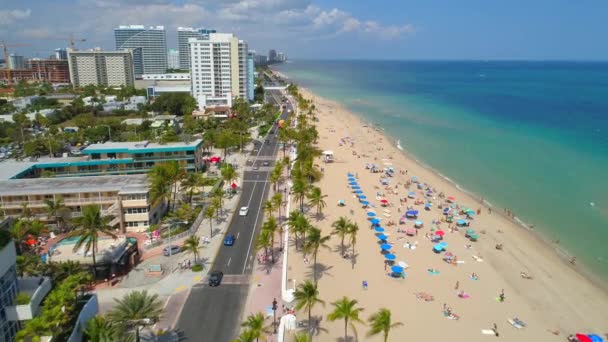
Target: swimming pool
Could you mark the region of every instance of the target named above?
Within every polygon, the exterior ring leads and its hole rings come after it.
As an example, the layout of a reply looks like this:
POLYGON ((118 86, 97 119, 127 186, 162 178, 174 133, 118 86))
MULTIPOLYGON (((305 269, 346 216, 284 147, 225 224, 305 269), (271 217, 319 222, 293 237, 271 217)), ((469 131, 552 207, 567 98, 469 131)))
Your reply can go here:
POLYGON ((57 246, 70 245, 74 245, 80 238, 80 236, 75 236, 73 237, 67 237, 61 240, 56 243, 57 246))

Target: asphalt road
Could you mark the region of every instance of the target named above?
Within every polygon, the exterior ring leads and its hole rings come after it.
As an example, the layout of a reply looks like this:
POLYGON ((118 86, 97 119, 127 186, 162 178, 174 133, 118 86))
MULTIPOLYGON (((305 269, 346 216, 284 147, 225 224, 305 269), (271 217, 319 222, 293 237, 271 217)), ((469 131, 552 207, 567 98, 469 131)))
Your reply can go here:
MULTIPOLYGON (((249 279, 253 266, 255 251, 255 241, 263 220, 263 212, 262 203, 267 199, 270 185, 267 181, 278 151, 278 144, 276 134, 272 134, 267 137, 268 143, 263 142, 258 151, 252 152, 248 168, 245 172, 238 207, 249 207, 249 211, 247 216, 234 215, 226 234, 234 234, 236 238, 235 244, 230 247, 222 246, 212 266, 212 270, 218 270, 224 272, 224 280, 219 287, 210 287, 206 284, 194 287, 191 292, 185 304, 177 324, 177 328, 180 333, 182 341, 221 342, 230 341, 236 337, 240 323, 241 314, 247 299, 249 284, 249 279), (253 170, 253 165, 258 166, 259 170, 253 170), (270 165, 263 165, 266 160, 270 165)), ((289 112, 283 111, 281 117, 286 118, 289 112)), ((272 129, 276 131, 276 126, 272 129)))

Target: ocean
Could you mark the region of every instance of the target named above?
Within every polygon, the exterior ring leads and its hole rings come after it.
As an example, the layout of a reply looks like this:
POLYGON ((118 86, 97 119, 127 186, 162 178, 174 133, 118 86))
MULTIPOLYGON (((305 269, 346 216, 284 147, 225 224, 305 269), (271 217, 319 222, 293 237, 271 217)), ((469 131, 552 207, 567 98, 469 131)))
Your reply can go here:
POLYGON ((296 60, 275 67, 299 84, 326 98, 338 101, 367 121, 379 126, 413 156, 450 179, 465 189, 481 196, 498 210, 508 208, 549 242, 559 240, 558 248, 566 255, 573 255, 598 277, 608 281, 608 63, 584 62, 384 61, 300 61, 296 60))

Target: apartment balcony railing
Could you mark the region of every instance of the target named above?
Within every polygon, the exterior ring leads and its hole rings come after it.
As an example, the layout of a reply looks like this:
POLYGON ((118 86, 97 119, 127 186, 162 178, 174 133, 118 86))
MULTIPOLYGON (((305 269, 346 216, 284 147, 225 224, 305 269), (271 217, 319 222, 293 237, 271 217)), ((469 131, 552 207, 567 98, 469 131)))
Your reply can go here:
POLYGON ((11 321, 18 321, 29 320, 36 316, 40 310, 40 305, 43 300, 50 291, 51 289, 51 280, 46 277, 36 277, 32 278, 23 278, 18 280, 18 287, 20 291, 30 294, 30 300, 27 304, 11 306, 5 308, 7 318, 11 321))
MULTIPOLYGON (((106 203, 116 201, 116 197, 111 197, 99 196, 101 197, 71 198, 63 198, 64 205, 94 204, 97 203, 106 203)), ((46 206, 46 202, 43 200, 24 200, 19 201, 5 201, 1 203, 2 207, 7 208, 19 208, 26 204, 30 207, 39 206, 46 206)))

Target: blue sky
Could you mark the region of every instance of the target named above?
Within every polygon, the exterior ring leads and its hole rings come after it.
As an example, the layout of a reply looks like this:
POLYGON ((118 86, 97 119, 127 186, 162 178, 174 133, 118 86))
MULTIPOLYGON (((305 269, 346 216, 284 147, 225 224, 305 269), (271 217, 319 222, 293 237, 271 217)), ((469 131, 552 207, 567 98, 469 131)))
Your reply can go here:
POLYGON ((440 0, 328 0, 324 1, 304 0, 32 0, 2 0, 0 4, 0 37, 10 43, 24 43, 30 46, 15 48, 11 51, 37 57, 45 57, 55 48, 67 45, 61 38, 74 34, 88 40, 78 46, 83 49, 98 46, 113 49, 113 28, 122 24, 164 25, 167 29, 169 47, 175 47, 177 26, 212 27, 224 32, 233 32, 249 42, 250 48, 264 52, 273 47, 294 58, 356 59, 449 59, 608 60, 608 0, 462 0, 458 1, 440 0))

